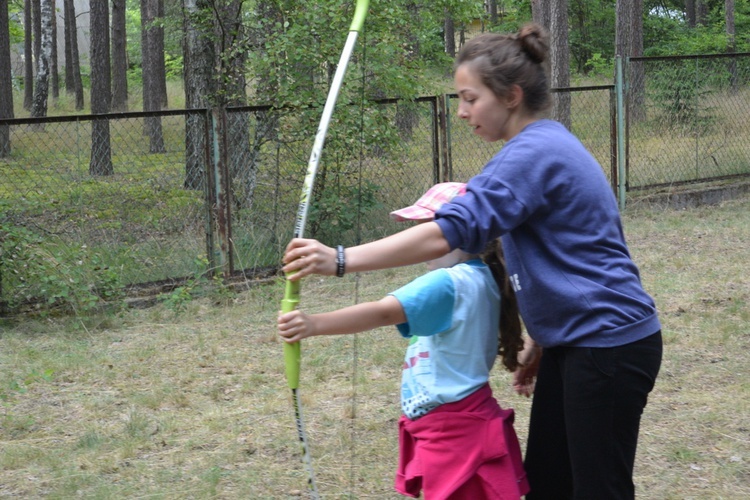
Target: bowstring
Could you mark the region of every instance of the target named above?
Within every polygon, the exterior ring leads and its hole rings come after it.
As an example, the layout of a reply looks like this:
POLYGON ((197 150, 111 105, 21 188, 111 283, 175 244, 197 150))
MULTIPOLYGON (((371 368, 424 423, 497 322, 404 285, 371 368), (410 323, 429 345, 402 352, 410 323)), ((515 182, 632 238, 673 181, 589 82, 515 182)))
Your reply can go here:
MULTIPOLYGON (((364 129, 365 95, 367 52, 367 29, 363 26, 361 35, 362 39, 362 61, 360 65, 361 69, 360 100, 359 153, 357 176, 357 207, 355 241, 355 245, 362 244, 362 185, 364 150, 364 129)), ((357 436, 356 422, 357 418, 357 390, 358 368, 358 334, 355 333, 352 344, 352 384, 350 458, 349 498, 354 498, 353 493, 355 483, 357 458, 356 450, 357 436)), ((354 278, 354 305, 359 303, 361 273, 357 272, 354 278)))

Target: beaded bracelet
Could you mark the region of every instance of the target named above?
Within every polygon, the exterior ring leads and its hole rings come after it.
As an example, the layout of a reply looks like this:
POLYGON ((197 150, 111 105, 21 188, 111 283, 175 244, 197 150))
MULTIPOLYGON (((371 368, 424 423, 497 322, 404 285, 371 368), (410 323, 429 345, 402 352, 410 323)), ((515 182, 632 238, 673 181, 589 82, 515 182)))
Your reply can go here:
POLYGON ((345 260, 344 249, 343 245, 337 245, 336 264, 336 277, 343 277, 345 273, 345 260))

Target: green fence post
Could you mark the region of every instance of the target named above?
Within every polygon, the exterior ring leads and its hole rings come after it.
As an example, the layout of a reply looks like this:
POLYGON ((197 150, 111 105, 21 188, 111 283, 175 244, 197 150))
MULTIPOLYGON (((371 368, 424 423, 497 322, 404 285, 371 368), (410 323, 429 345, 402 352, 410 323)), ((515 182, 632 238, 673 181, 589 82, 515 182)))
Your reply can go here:
POLYGON ((625 90, 623 82, 623 62, 621 56, 616 56, 616 62, 615 81, 617 108, 616 112, 617 120, 617 146, 618 190, 617 195, 620 211, 625 210, 626 186, 625 159, 625 132, 624 119, 625 115, 624 104, 624 94, 625 90))

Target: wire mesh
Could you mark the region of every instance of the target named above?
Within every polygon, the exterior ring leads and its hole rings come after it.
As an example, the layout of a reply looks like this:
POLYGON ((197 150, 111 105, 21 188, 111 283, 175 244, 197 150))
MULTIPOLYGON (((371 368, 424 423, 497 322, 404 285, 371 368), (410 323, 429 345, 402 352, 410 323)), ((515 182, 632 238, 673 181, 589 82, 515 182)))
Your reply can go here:
POLYGON ((750 150, 746 147, 750 137, 750 125, 745 117, 750 107, 750 54, 728 54, 726 55, 649 58, 632 58, 629 64, 627 102, 628 132, 628 186, 630 190, 661 186, 668 186, 750 174, 750 150))
MULTIPOLYGON (((265 105, 217 110, 185 110, 29 119, 0 120, 0 305, 6 309, 39 298, 52 302, 77 294, 73 301, 94 301, 120 296, 125 288, 209 276, 275 270, 293 229, 320 109, 276 109, 265 105)), ((315 183, 305 235, 331 245, 350 245, 388 235, 405 226, 390 219, 388 212, 411 204, 436 181, 468 181, 503 145, 484 142, 458 119, 456 95, 424 97, 410 102, 391 99, 355 104, 339 103, 330 124, 315 183)), ((750 54, 698 57, 634 58, 630 61, 626 99, 627 119, 627 184, 630 191, 675 184, 750 175, 750 150, 746 148, 750 126, 744 118, 750 100, 750 54)), ((616 187, 614 86, 553 89, 555 95, 569 97, 571 129, 599 162, 610 181, 616 187)))
POLYGON ((92 116, 59 118, 45 121, 20 120, 9 128, 11 151, 0 163, 2 200, 0 216, 6 230, 0 269, 4 302, 16 303, 40 297, 52 299, 88 288, 92 290, 107 288, 110 292, 129 285, 193 274, 206 249, 204 223, 206 210, 203 192, 185 188, 185 112, 155 116, 113 115, 103 120, 92 116), (92 145, 101 142, 101 129, 93 126, 97 120, 107 125, 107 151, 92 155, 92 145), (14 234, 7 228, 22 228, 28 233, 12 248, 8 241, 14 234), (149 133, 148 121, 159 130, 149 133), (157 151, 153 139, 158 139, 157 151))
MULTIPOLYGON (((433 99, 425 99, 403 105, 394 101, 375 102, 364 109, 355 105, 339 107, 330 126, 316 176, 306 230, 304 236, 316 238, 329 245, 349 245, 390 234, 400 227, 389 218, 389 212, 412 203, 433 183, 435 164, 433 148, 433 99)), ((242 168, 230 173, 233 205, 232 229, 234 268, 243 270, 277 264, 284 247, 292 236, 295 220, 314 136, 311 130, 320 110, 290 111, 250 108, 234 108, 227 112, 234 116, 242 115, 249 129, 241 135, 250 138, 250 145, 242 156, 242 168)), ((230 139, 230 151, 239 143, 234 139, 230 139)))
MULTIPOLYGON (((564 94, 570 96, 570 108, 571 130, 598 161, 611 183, 613 182, 614 157, 612 153, 615 139, 612 132, 613 110, 611 105, 613 86, 601 86, 597 87, 554 89, 554 94, 560 95, 564 94)), ((462 123, 456 112, 458 105, 458 95, 449 94, 447 109, 449 118, 448 125, 451 165, 450 169, 452 180, 465 182, 478 173, 491 157, 501 149, 502 143, 487 143, 474 134, 469 126, 462 123)))

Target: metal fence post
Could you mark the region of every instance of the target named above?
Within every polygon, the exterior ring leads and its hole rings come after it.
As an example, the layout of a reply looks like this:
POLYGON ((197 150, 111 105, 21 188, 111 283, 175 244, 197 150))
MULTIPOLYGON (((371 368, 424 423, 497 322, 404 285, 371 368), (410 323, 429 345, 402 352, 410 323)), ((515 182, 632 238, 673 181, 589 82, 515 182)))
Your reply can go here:
POLYGON ((618 191, 618 136, 617 119, 618 115, 617 110, 617 92, 615 87, 612 87, 609 92, 610 128, 610 184, 614 194, 617 195, 618 191))
POLYGON ((450 146, 448 128, 447 102, 448 96, 444 94, 438 98, 438 107, 439 139, 441 164, 440 175, 436 182, 446 182, 452 180, 452 166, 450 162, 450 146))
POLYGON ((210 275, 213 275, 214 270, 218 268, 219 264, 217 261, 218 252, 215 248, 215 243, 214 239, 215 231, 214 214, 216 186, 216 179, 214 175, 213 162, 213 147, 215 131, 214 132, 212 112, 208 107, 205 111, 203 125, 203 140, 200 148, 200 152, 203 156, 203 164, 200 172, 204 175, 204 181, 203 185, 204 193, 205 226, 206 248, 206 255, 210 275))
POLYGON ((617 107, 616 113, 617 115, 617 161, 618 169, 617 184, 618 190, 617 194, 620 210, 625 210, 626 183, 625 166, 625 137, 624 114, 625 116, 624 103, 623 65, 622 56, 616 56, 616 74, 615 83, 617 107))
POLYGON ((232 275, 232 263, 230 201, 230 187, 227 162, 227 146, 226 113, 224 108, 212 108, 211 113, 212 153, 212 161, 210 167, 213 173, 214 182, 213 207, 213 214, 214 226, 213 237, 215 242, 214 249, 214 259, 212 270, 221 270, 225 278, 232 275))
POLYGON ((440 174, 440 141, 441 135, 440 131, 441 127, 439 97, 437 96, 431 96, 430 101, 431 107, 432 145, 432 151, 433 183, 439 182, 440 174))
POLYGON ((452 145, 453 143, 451 135, 450 102, 450 95, 444 93, 443 98, 445 102, 445 139, 446 147, 444 155, 445 166, 443 170, 447 172, 448 177, 445 178, 446 181, 454 181, 454 177, 452 159, 452 145))

